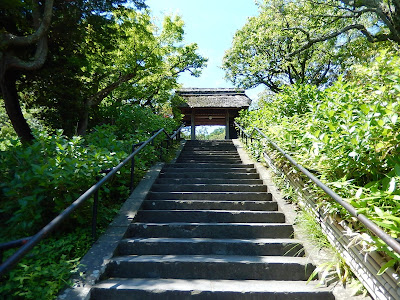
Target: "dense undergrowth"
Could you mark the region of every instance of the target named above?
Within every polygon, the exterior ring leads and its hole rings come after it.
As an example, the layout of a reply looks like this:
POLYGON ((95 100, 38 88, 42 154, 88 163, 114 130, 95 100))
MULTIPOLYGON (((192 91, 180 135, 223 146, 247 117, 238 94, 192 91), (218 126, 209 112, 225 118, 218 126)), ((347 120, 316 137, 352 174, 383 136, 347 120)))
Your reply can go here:
MULTIPOLYGON (((258 110, 242 113, 238 120, 246 128, 258 127, 263 129, 266 134, 304 166, 308 168, 357 209, 359 213, 363 213, 381 227, 394 238, 400 238, 400 137, 399 133, 400 123, 398 119, 400 112, 400 58, 395 53, 382 52, 375 60, 366 65, 353 67, 346 76, 339 79, 335 84, 325 89, 319 89, 309 85, 297 85, 285 88, 281 93, 263 99, 258 110)), ((381 269, 382 273, 389 266, 399 265, 400 257, 379 239, 365 234, 367 230, 363 229, 354 219, 335 203, 323 197, 319 197, 326 210, 334 214, 338 213, 356 229, 361 230, 358 242, 365 246, 368 251, 377 250, 383 252, 390 258, 388 263, 381 269)), ((262 145, 254 144, 252 151, 255 156, 260 155, 262 145)))
MULTIPOLYGON (((115 166, 131 153, 132 145, 149 138, 156 129, 164 128, 170 133, 177 128, 178 124, 175 120, 154 114, 151 110, 139 107, 123 106, 108 112, 108 117, 114 116, 112 125, 99 125, 84 137, 65 137, 60 130, 52 134, 43 130, 36 130, 34 143, 23 146, 18 139, 8 137, 1 139, 0 164, 0 220, 1 224, 0 242, 21 238, 34 234, 58 214, 97 181, 95 177, 102 176, 100 171, 115 166)), ((43 241, 3 279, 0 285, 0 299, 53 299, 58 291, 66 285, 70 276, 76 269, 80 259, 91 246, 90 228, 92 212, 92 199, 77 210, 50 238, 43 241)), ((125 166, 116 176, 103 187, 100 193, 99 216, 99 232, 103 231, 113 218, 128 195, 130 168, 125 166)), ((135 184, 141 179, 145 171, 156 161, 160 159, 160 144, 166 137, 161 135, 155 142, 144 149, 135 160, 135 184)), ((11 254, 14 250, 5 252, 5 257, 11 254)))

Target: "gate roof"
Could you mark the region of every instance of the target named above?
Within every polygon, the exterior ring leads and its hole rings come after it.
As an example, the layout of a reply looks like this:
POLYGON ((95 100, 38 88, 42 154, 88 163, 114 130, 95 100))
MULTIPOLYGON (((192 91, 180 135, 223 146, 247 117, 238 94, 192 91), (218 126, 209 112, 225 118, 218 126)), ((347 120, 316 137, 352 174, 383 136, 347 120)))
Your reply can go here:
POLYGON ((217 88, 213 89, 205 88, 188 88, 186 89, 182 89, 176 92, 180 95, 185 98, 186 102, 181 105, 180 104, 180 108, 221 108, 225 109, 230 108, 239 110, 248 108, 251 103, 251 99, 245 95, 244 90, 231 88, 217 88))

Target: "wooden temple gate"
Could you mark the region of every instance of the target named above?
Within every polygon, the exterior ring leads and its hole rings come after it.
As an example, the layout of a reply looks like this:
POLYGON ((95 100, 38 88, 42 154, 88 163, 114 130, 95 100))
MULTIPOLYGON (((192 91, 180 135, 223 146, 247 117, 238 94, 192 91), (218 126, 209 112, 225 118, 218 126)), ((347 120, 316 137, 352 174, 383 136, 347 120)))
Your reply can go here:
POLYGON ((191 125, 191 139, 196 140, 196 125, 216 125, 225 126, 225 138, 228 139, 237 138, 237 134, 233 122, 238 115, 239 111, 248 108, 252 100, 246 96, 244 90, 232 89, 233 88, 216 89, 190 88, 177 91, 178 95, 184 98, 186 102, 179 107, 183 115, 183 122, 187 125, 191 125))

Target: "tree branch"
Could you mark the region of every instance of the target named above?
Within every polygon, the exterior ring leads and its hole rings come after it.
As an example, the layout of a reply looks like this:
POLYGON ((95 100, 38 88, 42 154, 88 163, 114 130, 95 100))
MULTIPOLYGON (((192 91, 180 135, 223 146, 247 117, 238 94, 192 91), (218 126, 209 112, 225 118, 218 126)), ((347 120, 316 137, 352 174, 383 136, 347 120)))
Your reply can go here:
POLYGON ((307 49, 311 48, 314 44, 328 40, 336 37, 344 33, 353 29, 356 29, 360 31, 370 42, 374 42, 378 41, 378 39, 379 35, 375 36, 371 35, 368 31, 364 26, 365 25, 357 24, 353 24, 343 28, 340 30, 331 33, 327 35, 316 38, 311 38, 309 33, 305 30, 301 28, 296 27, 290 29, 294 30, 298 30, 302 32, 307 35, 307 38, 308 42, 306 43, 301 47, 294 51, 293 51, 287 55, 287 59, 288 58, 292 57, 302 52, 307 49))
POLYGON ((329 61, 328 65, 323 73, 320 77, 316 82, 316 85, 318 85, 322 83, 322 82, 325 78, 331 68, 331 61, 329 61))
POLYGON ((114 90, 120 86, 121 84, 130 80, 137 74, 137 69, 134 69, 133 72, 120 76, 118 79, 106 87, 99 91, 93 95, 88 99, 88 106, 96 106, 100 104, 103 99, 107 96, 114 90))
POLYGON ((42 67, 46 59, 48 51, 47 38, 47 36, 43 36, 39 41, 37 45, 35 54, 34 59, 33 61, 25 61, 15 56, 11 56, 7 57, 10 59, 5 63, 7 63, 7 67, 5 68, 12 68, 20 70, 25 70, 29 71, 36 70, 42 67))
MULTIPOLYGON (((32 34, 27 36, 18 36, 8 33, 3 34, 0 40, 0 49, 4 49, 13 46, 27 46, 35 43, 39 41, 46 33, 50 25, 51 20, 53 11, 53 4, 54 0, 46 0, 45 3, 43 18, 39 26, 36 31, 32 34)), ((33 8, 34 20, 37 16, 37 3, 33 0, 32 1, 33 5, 34 9, 33 8)))

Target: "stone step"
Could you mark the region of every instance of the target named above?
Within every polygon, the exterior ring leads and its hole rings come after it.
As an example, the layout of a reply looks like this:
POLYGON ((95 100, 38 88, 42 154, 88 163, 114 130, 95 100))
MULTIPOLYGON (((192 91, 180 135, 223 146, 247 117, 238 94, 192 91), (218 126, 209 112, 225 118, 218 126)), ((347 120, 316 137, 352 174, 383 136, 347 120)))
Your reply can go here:
POLYGON ((176 184, 250 184, 248 185, 257 184, 263 184, 263 181, 260 179, 223 179, 213 178, 215 179, 207 178, 158 178, 155 183, 160 184, 171 184, 169 183, 176 184))
POLYGON ((237 149, 234 147, 220 147, 217 149, 209 147, 203 147, 198 146, 194 147, 184 147, 183 151, 181 152, 201 152, 199 151, 206 152, 212 152, 210 151, 219 152, 226 152, 230 153, 235 154, 237 153, 237 149))
POLYGON ((254 164, 241 164, 243 163, 233 164, 213 163, 175 163, 173 164, 166 164, 163 168, 163 170, 168 169, 179 169, 183 168, 192 169, 196 169, 221 168, 240 168, 245 169, 250 168, 254 168, 254 164))
POLYGON ((285 217, 282 212, 272 211, 239 211, 233 210, 229 211, 223 210, 150 210, 152 211, 144 210, 140 210, 135 217, 134 221, 141 222, 159 223, 170 222, 194 222, 203 223, 207 222, 220 223, 242 223, 246 222, 255 223, 285 223, 285 217))
POLYGON ((234 184, 153 184, 151 191, 158 192, 267 192, 267 186, 263 185, 234 184))
POLYGON ((184 223, 183 222, 177 223, 141 223, 138 222, 130 224, 127 232, 126 237, 159 237, 182 238, 217 238, 240 239, 263 238, 289 238, 293 237, 293 225, 286 223, 196 223, 192 222, 184 223))
POLYGON ((106 273, 109 277, 132 278, 167 278, 186 279, 245 280, 291 280, 289 281, 307 280, 315 268, 307 258, 300 257, 278 256, 262 256, 196 255, 128 255, 130 256, 113 257, 106 268, 106 273))
POLYGON ((241 160, 241 159, 239 155, 229 154, 220 154, 208 155, 204 154, 202 155, 198 155, 184 154, 184 153, 180 155, 178 159, 182 160, 185 159, 208 159, 213 160, 224 159, 237 160, 240 164, 241 160))
POLYGON ((188 147, 193 147, 197 146, 204 147, 208 147, 214 149, 218 149, 225 146, 234 147, 236 148, 234 144, 233 144, 231 140, 227 140, 211 141, 190 140, 189 140, 187 140, 185 144, 185 148, 188 147))
MULTIPOLYGON (((215 167, 202 168, 200 172, 209 173, 253 173, 257 174, 256 169, 252 168, 245 168, 225 167, 220 167, 216 165, 215 167)), ((170 171, 176 173, 174 172, 185 173, 191 173, 196 172, 194 173, 199 173, 199 170, 194 168, 176 168, 167 167, 163 168, 162 173, 166 173, 170 171)))
POLYGON ((259 174, 255 173, 233 172, 204 172, 206 171, 198 172, 184 172, 171 171, 167 172, 164 172, 160 173, 159 178, 204 178, 237 179, 259 179, 259 174))
POLYGON ((205 238, 224 238, 239 239, 262 238, 289 238, 293 237, 293 228, 292 224, 284 223, 198 223, 191 222, 167 223, 141 223, 137 222, 130 225, 127 232, 126 237, 158 237, 205 238))
POLYGON ((134 299, 147 300, 245 300, 263 300, 267 299, 280 300, 331 300, 335 299, 330 290, 326 288, 318 287, 316 283, 311 282, 307 284, 302 281, 276 281, 254 280, 215 280, 197 279, 193 280, 175 279, 156 279, 140 278, 134 279, 114 278, 100 282, 94 287, 91 293, 92 299, 103 300, 117 299, 120 300, 130 300, 134 299))
POLYGON ((236 150, 229 151, 223 150, 218 151, 204 150, 198 150, 186 151, 183 149, 180 154, 181 155, 191 155, 195 156, 200 155, 207 155, 211 156, 216 155, 229 155, 240 156, 236 150))
POLYGON ((260 200, 263 201, 267 201, 272 200, 272 195, 267 192, 149 192, 146 199, 153 200, 234 200, 243 201, 247 200, 252 201, 260 200))
POLYGON ((175 209, 182 210, 245 210, 268 211, 277 211, 278 207, 277 202, 271 201, 209 201, 196 200, 147 200, 143 202, 142 209, 151 210, 171 210, 175 209))
POLYGON ((209 158, 216 157, 234 157, 240 159, 240 155, 236 152, 238 151, 217 151, 213 152, 209 151, 182 151, 179 157, 185 157, 183 156, 190 157, 211 157, 209 158))
POLYGON ((186 145, 192 145, 196 144, 205 145, 211 144, 212 145, 226 144, 233 145, 233 143, 231 139, 220 139, 218 140, 188 140, 186 141, 186 145))
POLYGON ((175 161, 178 163, 208 163, 213 162, 217 163, 236 164, 241 162, 242 161, 237 159, 231 158, 212 158, 214 159, 206 158, 179 158, 175 161))
POLYGON ((304 251, 299 241, 291 239, 217 239, 202 238, 133 238, 122 240, 118 247, 118 256, 127 255, 197 255, 231 255, 282 256, 304 256, 304 251))

